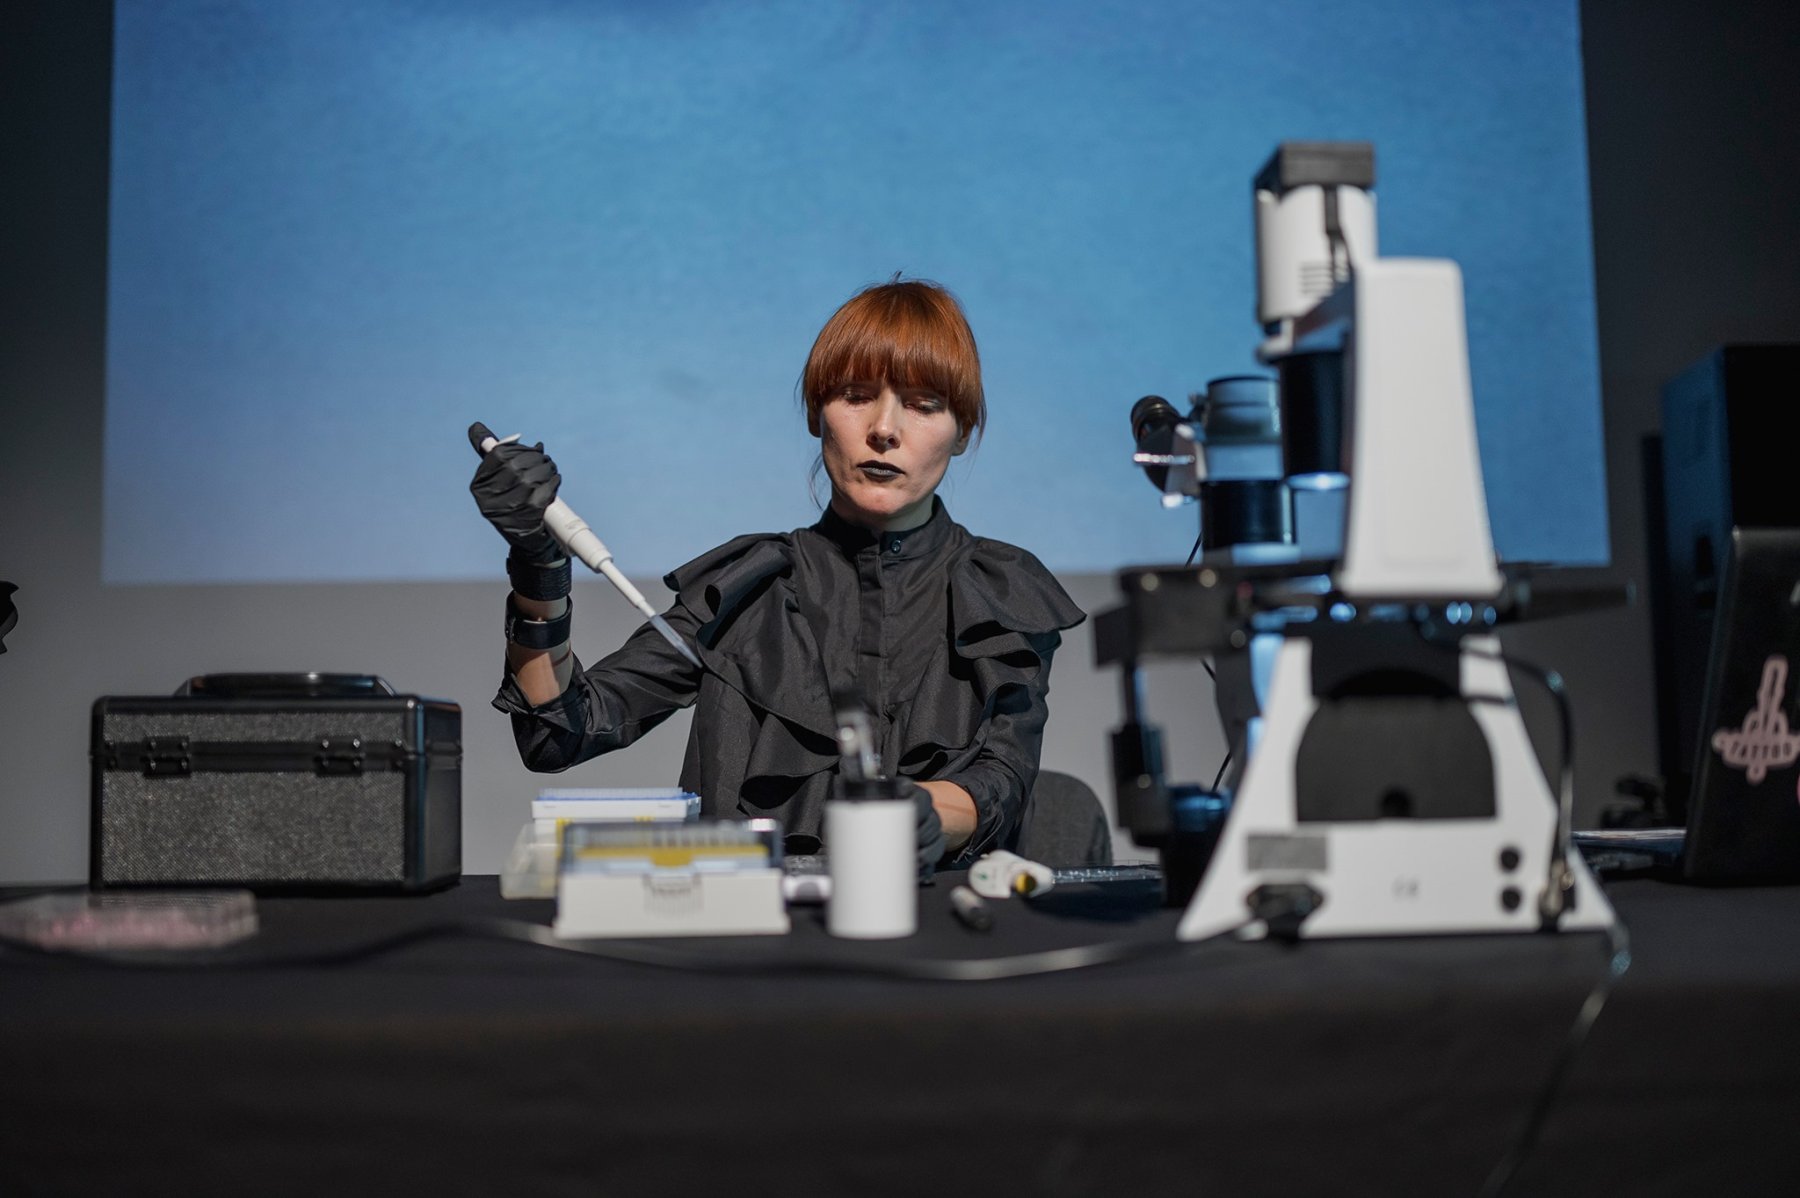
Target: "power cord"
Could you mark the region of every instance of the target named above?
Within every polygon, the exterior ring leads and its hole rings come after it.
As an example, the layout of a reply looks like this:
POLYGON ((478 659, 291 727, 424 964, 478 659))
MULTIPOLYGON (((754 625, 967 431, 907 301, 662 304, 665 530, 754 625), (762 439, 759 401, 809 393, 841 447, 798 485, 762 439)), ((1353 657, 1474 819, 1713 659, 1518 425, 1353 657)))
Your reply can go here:
MULTIPOLYGON (((1540 920, 1546 930, 1555 930, 1573 895, 1575 876, 1571 865, 1575 747, 1572 708, 1563 681, 1558 673, 1497 650, 1489 650, 1457 644, 1458 650, 1517 670, 1541 684, 1555 700, 1559 723, 1559 755, 1557 813, 1544 889, 1540 892, 1538 906, 1540 920)), ((1510 701, 1487 697, 1477 700, 1507 705, 1510 701)))
MULTIPOLYGON (((428 925, 325 951, 224 956, 197 956, 194 952, 54 950, 13 938, 0 938, 0 945, 23 953, 129 969, 236 970, 346 964, 377 957, 413 944, 454 936, 528 943, 548 949, 619 962, 713 974, 765 975, 873 975, 908 980, 976 982, 1045 975, 1182 953, 1207 942, 1160 939, 1125 940, 995 958, 856 961, 821 958, 781 961, 728 958, 670 948, 652 941, 562 940, 548 926, 515 919, 468 919, 428 925)), ((1233 935, 1251 921, 1217 934, 1233 935)))
POLYGON ((1229 748, 1216 774, 1210 789, 1216 793, 1223 778, 1233 759, 1233 753, 1229 748))
MULTIPOLYGON (((1232 759, 1232 755, 1229 749, 1220 767, 1211 788, 1216 791, 1232 759)), ((1195 538, 1196 540, 1183 566, 1192 566, 1202 546, 1204 532, 1195 538)), ((1201 657, 1201 663, 1209 677, 1216 683, 1217 677, 1215 669, 1210 660, 1201 657)))
POLYGON ((1607 930, 1608 961, 1606 969, 1589 993, 1567 1033, 1549 1073, 1512 1144, 1490 1172, 1480 1192, 1480 1198, 1500 1198, 1534 1147, 1553 1104, 1582 1047, 1617 983, 1631 966, 1630 936, 1623 923, 1615 921, 1607 930))
MULTIPOLYGON (((1607 927, 1608 966, 1587 996, 1513 1144, 1491 1170, 1480 1193, 1482 1198, 1499 1198, 1534 1147, 1562 1085, 1619 979, 1627 972, 1631 961, 1629 932, 1617 919, 1607 927)), ((1472 648, 1458 641, 1455 649, 1515 669, 1542 685, 1555 701, 1559 726, 1558 811, 1545 884, 1538 903, 1541 927, 1555 932, 1574 892, 1575 875, 1571 866, 1575 732, 1570 701, 1560 674, 1499 650, 1472 648)), ((1510 705, 1515 701, 1480 695, 1470 700, 1510 705)))

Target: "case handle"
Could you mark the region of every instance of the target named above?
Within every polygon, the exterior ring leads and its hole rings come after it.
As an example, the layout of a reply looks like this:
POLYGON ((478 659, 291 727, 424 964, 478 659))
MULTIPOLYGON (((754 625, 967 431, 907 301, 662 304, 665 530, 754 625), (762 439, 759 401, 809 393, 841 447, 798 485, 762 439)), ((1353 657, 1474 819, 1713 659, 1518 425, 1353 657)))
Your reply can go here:
POLYGON ((386 680, 376 675, 306 672, 302 673, 228 673, 191 676, 174 692, 178 697, 254 698, 301 698, 393 696, 396 692, 386 680))

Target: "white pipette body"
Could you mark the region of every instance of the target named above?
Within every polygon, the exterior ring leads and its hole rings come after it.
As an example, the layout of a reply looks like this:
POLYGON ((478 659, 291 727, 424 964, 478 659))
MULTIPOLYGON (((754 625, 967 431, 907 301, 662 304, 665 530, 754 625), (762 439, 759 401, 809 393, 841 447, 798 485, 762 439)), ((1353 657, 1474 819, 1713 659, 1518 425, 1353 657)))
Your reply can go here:
MULTIPOLYGON (((559 497, 552 502, 544 513, 544 525, 572 556, 608 579, 627 600, 656 626, 659 632, 693 664, 700 665, 697 655, 680 638, 642 594, 616 566, 611 552, 586 523, 559 497)), ((503 438, 485 438, 480 445, 480 452, 485 455, 498 444, 516 442, 520 435, 516 434, 503 438)))

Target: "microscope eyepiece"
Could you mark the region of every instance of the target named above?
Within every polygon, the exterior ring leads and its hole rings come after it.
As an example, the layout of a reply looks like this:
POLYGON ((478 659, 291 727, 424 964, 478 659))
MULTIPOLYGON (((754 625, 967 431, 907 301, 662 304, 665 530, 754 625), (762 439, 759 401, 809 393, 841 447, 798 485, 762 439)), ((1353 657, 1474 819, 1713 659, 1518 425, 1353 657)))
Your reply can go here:
POLYGON ((1130 417, 1134 438, 1139 444, 1140 449, 1146 452, 1155 452, 1144 447, 1143 443, 1146 437, 1156 432, 1170 433, 1183 418, 1169 401, 1160 396, 1150 395, 1141 398, 1133 406, 1130 417))
MULTIPOLYGON (((1175 428, 1186 419, 1168 400, 1156 395, 1149 395, 1137 400, 1131 411, 1130 418, 1137 454, 1169 455, 1174 447, 1175 428)), ((1142 468, 1150 482, 1160 492, 1165 490, 1169 466, 1165 464, 1144 464, 1142 468)))

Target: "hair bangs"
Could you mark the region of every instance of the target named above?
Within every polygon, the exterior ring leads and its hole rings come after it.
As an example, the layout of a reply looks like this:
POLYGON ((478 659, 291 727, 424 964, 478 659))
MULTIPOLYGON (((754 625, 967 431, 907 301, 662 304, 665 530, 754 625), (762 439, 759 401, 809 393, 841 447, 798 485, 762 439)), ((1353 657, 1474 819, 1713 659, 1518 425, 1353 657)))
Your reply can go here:
POLYGON ((977 345, 959 304, 948 291, 930 282, 916 280, 891 282, 866 289, 847 301, 822 329, 811 352, 801 382, 810 431, 819 432, 819 411, 835 390, 849 383, 887 384, 897 389, 926 389, 943 397, 965 433, 979 434, 986 421, 977 345))

